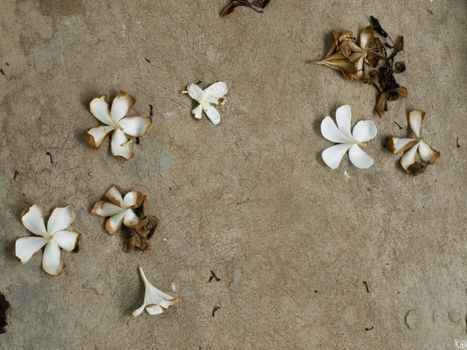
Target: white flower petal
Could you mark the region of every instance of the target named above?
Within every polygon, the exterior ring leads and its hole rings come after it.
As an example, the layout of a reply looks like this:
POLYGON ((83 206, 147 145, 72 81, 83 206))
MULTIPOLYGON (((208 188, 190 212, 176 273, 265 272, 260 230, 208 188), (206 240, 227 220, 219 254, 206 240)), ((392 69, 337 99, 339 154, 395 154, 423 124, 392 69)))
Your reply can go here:
POLYGON ((220 81, 214 83, 204 90, 204 94, 207 95, 218 98, 220 98, 226 95, 228 91, 228 88, 225 82, 220 81))
POLYGON ((117 123, 126 115, 131 108, 135 102, 135 98, 125 92, 121 91, 117 95, 113 100, 110 114, 113 121, 117 123))
POLYGON ((110 203, 102 201, 97 201, 92 210, 92 213, 100 216, 107 217, 115 215, 124 211, 124 209, 112 203, 110 203))
POLYGON ((44 250, 42 261, 42 266, 44 270, 49 274, 53 275, 57 275, 61 273, 63 269, 63 264, 61 258, 59 245, 56 241, 52 239, 47 244, 44 250))
POLYGON ((106 96, 102 96, 98 98, 94 98, 90 103, 90 110, 91 112, 98 120, 107 125, 113 125, 112 120, 109 113, 109 109, 108 104, 106 100, 106 96))
POLYGON ((132 316, 135 317, 139 316, 145 309, 146 307, 147 306, 143 304, 143 305, 134 311, 133 310, 132 316))
POLYGON ((192 83, 187 86, 187 91, 190 97, 196 101, 199 102, 203 99, 205 95, 203 91, 198 85, 192 83))
POLYGON ((409 113, 409 117, 408 118, 410 127, 416 137, 420 137, 420 135, 421 125, 425 116, 425 112, 421 110, 415 109, 409 113))
POLYGON ((54 240, 58 243, 59 247, 69 252, 73 251, 76 247, 76 245, 78 242, 79 234, 75 232, 69 231, 60 231, 54 234, 54 240))
POLYGON ((23 210, 22 217, 22 222, 25 227, 34 234, 43 236, 47 234, 47 231, 45 226, 44 221, 43 215, 41 209, 37 205, 33 205, 28 207, 23 210))
POLYGON ((411 148, 406 152, 404 154, 401 158, 400 160, 401 166, 402 166, 404 170, 408 171, 409 166, 415 163, 415 159, 419 145, 419 143, 416 144, 416 145, 411 148))
POLYGON ((131 140, 129 141, 125 134, 120 129, 116 129, 112 134, 111 147, 111 151, 114 156, 127 160, 133 159, 133 146, 131 140))
POLYGON ((117 214, 108 218, 105 226, 107 233, 111 235, 115 235, 120 229, 124 218, 125 216, 125 211, 121 213, 117 214))
POLYGON ((324 138, 325 138, 330 141, 338 143, 345 143, 353 141, 354 140, 349 140, 349 137, 346 137, 337 127, 333 120, 328 116, 323 119, 323 120, 321 124, 321 132, 324 138))
POLYGON ((192 112, 192 113, 196 119, 201 119, 202 115, 203 107, 202 105, 199 105, 193 109, 192 112))
POLYGON ((72 205, 66 205, 68 206, 55 208, 49 218, 47 226, 47 232, 50 234, 56 233, 56 232, 65 230, 70 227, 75 219, 75 214, 74 209, 72 205))
POLYGON ((322 158, 325 163, 331 168, 334 169, 338 168, 343 157, 347 151, 352 145, 348 144, 340 144, 329 147, 322 152, 322 158))
POLYGON ((143 136, 146 132, 152 125, 152 118, 150 117, 133 116, 124 118, 120 121, 120 125, 122 128, 124 133, 130 136, 137 137, 143 136))
POLYGON ((352 164, 358 168, 362 169, 366 169, 372 166, 374 162, 374 160, 365 152, 357 145, 352 145, 352 146, 349 151, 349 158, 352 164))
POLYGON ((129 209, 125 211, 124 219, 123 221, 124 225, 131 228, 132 227, 134 227, 138 225, 140 221, 138 216, 136 215, 132 209, 129 209))
POLYGON ((360 121, 354 126, 353 131, 353 136, 357 141, 361 142, 365 142, 370 140, 376 137, 377 131, 377 130, 376 126, 374 122, 369 120, 367 121, 360 121))
POLYGON ((125 208, 137 208, 141 206, 143 202, 144 198, 144 196, 141 192, 135 191, 129 191, 125 196, 123 200, 123 201, 125 208))
POLYGON ((429 145, 423 141, 420 141, 419 147, 418 149, 420 158, 424 161, 430 163, 430 164, 434 164, 440 156, 440 152, 439 152, 435 150, 429 145))
POLYGON ((209 104, 205 104, 207 105, 203 105, 203 109, 207 116, 214 125, 215 125, 219 124, 220 120, 220 115, 216 108, 209 104))
POLYGON ((86 138, 87 143, 96 149, 100 147, 102 143, 109 132, 115 129, 113 126, 99 126, 101 127, 96 127, 91 129, 87 131, 86 138))
POLYGON ((162 307, 158 305, 152 305, 154 306, 150 306, 146 307, 146 311, 151 315, 157 315, 163 313, 164 311, 162 307))
POLYGON ((40 250, 48 241, 48 239, 41 237, 24 237, 16 240, 15 245, 15 255, 23 264, 28 262, 32 258, 33 254, 40 250))
POLYGON ((116 186, 112 186, 105 194, 105 197, 109 200, 114 204, 122 208, 123 208, 123 199, 120 191, 116 186))
POLYGON ((393 136, 389 136, 388 139, 388 143, 387 145, 389 150, 394 154, 395 154, 406 151, 408 149, 414 146, 418 141, 417 139, 409 138, 400 138, 393 136))
POLYGON ((348 105, 344 105, 337 108, 336 113, 336 119, 339 130, 345 135, 349 138, 351 137, 351 107, 348 105))

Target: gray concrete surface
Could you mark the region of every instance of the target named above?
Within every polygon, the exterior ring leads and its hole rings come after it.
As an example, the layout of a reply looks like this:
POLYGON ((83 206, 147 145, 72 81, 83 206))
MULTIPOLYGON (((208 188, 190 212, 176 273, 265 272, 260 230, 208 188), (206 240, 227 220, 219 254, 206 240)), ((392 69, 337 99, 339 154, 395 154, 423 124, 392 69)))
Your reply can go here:
POLYGON ((262 16, 243 8, 227 19, 217 16, 225 1, 19 1, 6 0, 1 2, 0 25, 0 124, 1 197, 0 206, 0 288, 13 307, 6 334, 0 335, 1 349, 456 349, 455 340, 467 339, 466 320, 466 124, 467 3, 463 0, 357 1, 272 1, 262 16), (407 72, 399 78, 409 89, 410 98, 393 103, 383 120, 378 120, 373 111, 374 88, 347 81, 326 67, 306 64, 306 60, 319 58, 326 50, 326 35, 334 29, 356 30, 368 24, 369 15, 378 16, 389 33, 405 35, 407 72), (40 268, 40 253, 23 267, 10 253, 14 239, 28 234, 19 221, 22 208, 34 202, 49 210, 68 201, 77 207, 76 229, 84 234, 84 246, 79 254, 65 254, 66 274, 50 278, 40 268), (98 124, 86 107, 92 97, 123 89, 138 98, 133 111, 148 115, 150 103, 154 106, 154 126, 136 149, 135 160, 127 162, 114 159, 106 146, 95 152, 83 141, 86 130, 98 124), (150 252, 125 254, 121 251, 122 239, 105 234, 102 219, 89 213, 93 204, 113 184, 146 191, 161 222, 150 252), (353 106, 353 120, 375 119, 379 133, 368 149, 376 164, 366 172, 355 169, 346 159, 338 170, 332 171, 320 160, 320 152, 331 144, 318 133, 320 120, 346 102, 353 106), (394 121, 405 125, 406 111, 415 106, 428 111, 423 131, 430 143, 442 152, 441 161, 419 177, 406 176, 397 165, 398 159, 381 148, 387 134, 400 132, 394 121), (190 116, 192 101, 179 93, 189 82, 225 80, 231 89, 218 128, 206 120, 196 121, 190 116), (157 287, 181 298, 183 302, 162 316, 131 318, 128 313, 142 303, 143 287, 136 270, 139 263, 157 287), (208 283, 211 269, 222 281, 208 283), (213 306, 221 307, 212 318, 213 306))

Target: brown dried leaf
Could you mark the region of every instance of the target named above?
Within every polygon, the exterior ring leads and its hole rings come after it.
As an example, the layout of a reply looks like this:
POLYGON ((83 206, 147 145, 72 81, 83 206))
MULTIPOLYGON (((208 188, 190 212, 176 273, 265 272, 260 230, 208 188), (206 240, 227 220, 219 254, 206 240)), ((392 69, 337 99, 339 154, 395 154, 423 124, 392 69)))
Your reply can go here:
POLYGON ((386 103, 388 95, 386 92, 382 92, 378 97, 376 102, 375 109, 379 117, 382 118, 384 115, 385 110, 386 112, 386 103))
POLYGON ((227 16, 233 13, 236 7, 241 6, 243 4, 238 1, 234 0, 235 1, 232 1, 228 4, 221 10, 220 15, 222 17, 227 16))
POLYGON ((7 324, 7 310, 9 309, 10 305, 3 294, 0 293, 0 334, 2 334, 6 332, 6 330, 5 328, 7 324))
POLYGON ((140 217, 140 224, 132 229, 133 230, 131 231, 136 233, 143 238, 148 239, 150 239, 159 225, 159 219, 155 216, 150 216, 152 215, 148 216, 140 217))
POLYGON ((424 172, 425 172, 426 168, 428 165, 428 163, 422 162, 415 162, 414 164, 410 165, 407 169, 410 174, 415 176, 424 172))
POLYGON ((383 29, 378 19, 372 16, 370 16, 370 22, 372 27, 377 33, 386 38, 388 36, 387 32, 383 29))
POLYGON ((401 73, 405 71, 406 69, 405 63, 402 61, 397 61, 399 62, 395 62, 394 67, 395 68, 394 71, 396 73, 401 73))
POLYGON ((222 17, 232 14, 236 8, 240 6, 244 6, 249 8, 259 13, 262 13, 264 8, 269 4, 270 0, 255 0, 251 2, 247 0, 231 0, 229 4, 228 4, 221 10, 220 15, 222 17))
POLYGON ((122 249, 125 253, 129 253, 132 250, 136 248, 136 249, 140 249, 141 251, 145 251, 150 249, 150 244, 149 246, 148 240, 138 235, 136 232, 132 231, 130 235, 125 241, 122 249))

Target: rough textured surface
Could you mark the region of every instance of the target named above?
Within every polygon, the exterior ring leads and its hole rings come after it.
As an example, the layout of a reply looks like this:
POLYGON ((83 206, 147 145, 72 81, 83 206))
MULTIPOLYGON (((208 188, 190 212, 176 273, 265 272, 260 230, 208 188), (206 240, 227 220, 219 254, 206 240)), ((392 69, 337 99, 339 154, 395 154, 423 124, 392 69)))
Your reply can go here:
POLYGON ((0 336, 1 349, 455 349, 454 340, 466 339, 466 197, 465 184, 466 115, 467 3, 463 0, 441 1, 272 1, 263 16, 243 8, 227 19, 217 16, 225 0, 205 1, 3 1, 1 6, 0 69, 1 177, 0 289, 12 306, 7 333, 0 336), (343 80, 337 72, 305 61, 319 58, 326 50, 327 34, 336 28, 356 30, 365 26, 373 13, 391 34, 405 34, 407 71, 399 79, 409 90, 410 98, 393 103, 382 121, 373 112, 375 89, 343 80), (78 209, 74 227, 84 234, 84 246, 78 254, 65 253, 66 273, 60 277, 50 277, 40 270, 40 253, 23 267, 10 253, 14 239, 28 234, 18 219, 23 207, 35 202, 47 210, 69 201, 78 209), (133 111, 148 115, 150 103, 154 106, 154 126, 137 147, 135 160, 127 162, 114 159, 105 145, 96 152, 84 143, 84 131, 99 124, 88 111, 89 100, 101 93, 114 93, 121 88, 138 98, 133 111), (161 222, 150 252, 123 254, 121 238, 105 235, 102 218, 89 214, 93 204, 113 184, 146 191, 161 222), (351 103, 355 120, 373 118, 380 132, 367 151, 377 160, 371 169, 359 172, 346 161, 334 172, 322 163, 319 153, 330 144, 319 134, 319 122, 343 103, 351 103), (402 132, 392 121, 405 125, 406 111, 414 106, 428 111, 423 131, 430 143, 442 152, 441 162, 416 178, 405 175, 397 166, 397 158, 382 149, 386 134, 402 132), (207 83, 223 79, 231 87, 220 126, 190 118, 191 100, 179 93, 188 83, 201 80, 207 83), (130 318, 128 313, 142 303, 143 289, 136 270, 141 263, 149 279, 159 288, 181 298, 183 302, 162 316, 130 318), (221 280, 208 282, 211 269, 221 280), (212 316, 214 305, 221 308, 212 316))

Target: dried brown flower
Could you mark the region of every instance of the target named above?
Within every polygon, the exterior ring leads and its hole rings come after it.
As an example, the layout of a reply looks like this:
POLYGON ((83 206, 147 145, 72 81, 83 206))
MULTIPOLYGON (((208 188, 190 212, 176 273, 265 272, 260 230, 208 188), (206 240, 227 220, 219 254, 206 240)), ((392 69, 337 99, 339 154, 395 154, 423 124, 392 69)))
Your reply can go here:
POLYGON ((413 109, 408 115, 408 125, 413 137, 402 138, 392 135, 388 137, 387 147, 391 153, 396 154, 404 153, 399 161, 403 169, 409 174, 416 175, 423 173, 428 165, 433 164, 440 158, 440 152, 433 149, 430 145, 426 143, 421 135, 421 126, 425 116, 425 112, 418 109, 413 109), (416 161, 417 155, 420 160, 416 161))
POLYGON ((405 63, 400 61, 395 62, 396 55, 404 49, 404 41, 402 36, 399 36, 394 43, 390 36, 382 27, 378 19, 370 17, 371 26, 366 27, 359 33, 358 40, 354 38, 351 31, 335 32, 333 34, 334 41, 330 49, 324 58, 316 63, 341 71, 345 79, 350 80, 354 80, 374 85, 379 93, 376 100, 375 106, 375 110, 381 118, 387 109, 387 102, 396 100, 400 97, 406 97, 408 93, 406 88, 398 84, 395 78, 394 74, 404 72, 406 68, 405 63), (387 53, 390 47, 391 52, 387 53), (386 42, 386 39, 390 41, 390 43, 386 42))

